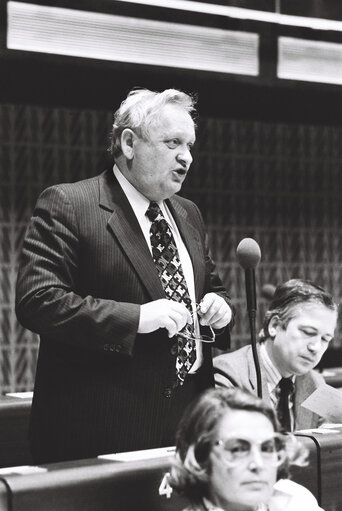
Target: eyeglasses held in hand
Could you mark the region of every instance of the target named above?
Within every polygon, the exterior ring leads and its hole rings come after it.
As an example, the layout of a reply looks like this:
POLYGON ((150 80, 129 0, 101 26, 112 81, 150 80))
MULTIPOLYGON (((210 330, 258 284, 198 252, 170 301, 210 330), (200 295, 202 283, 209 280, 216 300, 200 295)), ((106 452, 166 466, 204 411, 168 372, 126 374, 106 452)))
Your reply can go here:
POLYGON ((214 343, 215 341, 215 334, 211 326, 209 324, 208 326, 211 333, 211 335, 202 334, 196 335, 194 331, 188 326, 190 325, 185 325, 187 326, 183 328, 183 330, 177 333, 177 336, 180 336, 188 340, 192 340, 207 343, 214 343))
MULTIPOLYGON (((193 325, 187 324, 177 335, 182 337, 188 340, 192 340, 207 343, 215 343, 215 333, 211 326, 207 325, 208 334, 201 333, 197 335, 196 334, 193 329, 193 325)), ((197 312, 200 311, 200 304, 194 304, 197 312)), ((193 321, 194 322, 193 314, 191 314, 193 321)))
POLYGON ((259 442, 255 442, 254 440, 238 436, 230 437, 223 440, 217 440, 213 445, 222 447, 225 461, 232 467, 244 462, 251 456, 251 453, 257 449, 265 463, 270 464, 276 467, 281 465, 284 461, 286 456, 286 450, 287 436, 279 434, 275 434, 271 437, 259 442))

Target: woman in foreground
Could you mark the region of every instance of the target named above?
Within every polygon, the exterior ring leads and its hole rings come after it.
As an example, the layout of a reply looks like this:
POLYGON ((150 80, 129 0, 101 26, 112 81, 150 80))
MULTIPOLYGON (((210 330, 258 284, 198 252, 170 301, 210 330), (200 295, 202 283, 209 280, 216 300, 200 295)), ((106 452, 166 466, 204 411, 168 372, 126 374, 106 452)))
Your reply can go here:
POLYGON ((291 435, 282 436, 278 432, 278 425, 273 410, 261 400, 239 389, 222 389, 208 389, 185 411, 178 430, 176 452, 176 458, 169 480, 171 486, 186 497, 191 502, 186 511, 322 511, 313 495, 304 487, 286 478, 290 464, 304 465, 305 461, 304 447, 291 435))

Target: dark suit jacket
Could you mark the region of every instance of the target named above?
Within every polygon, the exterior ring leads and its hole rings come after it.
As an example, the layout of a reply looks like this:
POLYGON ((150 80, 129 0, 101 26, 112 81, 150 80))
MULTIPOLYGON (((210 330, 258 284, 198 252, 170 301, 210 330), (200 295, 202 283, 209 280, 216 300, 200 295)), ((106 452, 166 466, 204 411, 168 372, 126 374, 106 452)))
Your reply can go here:
MULTIPOLYGON (((203 388, 214 385, 212 370, 211 346, 203 344, 204 362, 196 379, 196 387, 187 385, 178 391, 172 391, 175 375, 175 352, 172 348, 174 341, 168 338, 164 329, 145 335, 137 335, 141 304, 165 297, 157 271, 136 217, 111 169, 97 177, 71 184, 56 185, 44 191, 39 198, 24 243, 17 284, 16 313, 22 325, 40 334, 40 345, 32 410, 30 434, 33 453, 37 462, 89 457, 104 453, 157 447, 173 444, 175 426, 187 402, 203 388)), ((192 259, 197 302, 209 291, 217 292, 229 301, 208 252, 202 219, 197 206, 183 198, 175 196, 167 202, 192 259)), ((216 347, 227 348, 230 336, 228 331, 217 337, 216 347)))
MULTIPOLYGON (((252 349, 250 344, 234 352, 218 356, 214 358, 214 365, 215 381, 217 386, 232 387, 237 386, 247 390, 257 395, 257 381, 252 349)), ((295 382, 294 408, 295 430, 315 428, 323 421, 318 415, 301 406, 303 402, 320 384, 324 383, 323 377, 314 371, 310 371, 305 375, 296 377, 295 382)), ((259 358, 261 372, 262 392, 263 399, 271 406, 272 405, 261 357, 259 358)))

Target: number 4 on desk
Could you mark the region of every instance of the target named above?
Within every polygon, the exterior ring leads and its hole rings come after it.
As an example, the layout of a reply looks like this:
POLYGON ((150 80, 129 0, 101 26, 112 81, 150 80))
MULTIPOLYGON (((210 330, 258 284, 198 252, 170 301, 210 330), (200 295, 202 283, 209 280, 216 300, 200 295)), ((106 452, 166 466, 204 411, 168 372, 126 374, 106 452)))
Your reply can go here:
POLYGON ((170 473, 166 473, 163 478, 159 487, 159 495, 161 496, 165 495, 167 499, 171 498, 172 492, 173 490, 169 483, 169 481, 170 473))

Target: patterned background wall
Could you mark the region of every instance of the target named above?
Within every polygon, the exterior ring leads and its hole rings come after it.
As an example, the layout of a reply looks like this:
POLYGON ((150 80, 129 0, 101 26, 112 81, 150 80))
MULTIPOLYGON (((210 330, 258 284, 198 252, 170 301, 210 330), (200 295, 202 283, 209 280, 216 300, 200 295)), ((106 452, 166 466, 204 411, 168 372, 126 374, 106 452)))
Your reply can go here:
MULTIPOLYGON (((244 275, 236 261, 235 250, 240 240, 246 236, 254 237, 261 246, 262 260, 256 271, 259 325, 267 303, 259 294, 263 284, 276 284, 291 277, 303 277, 312 279, 331 290, 337 301, 342 295, 342 171, 342 128, 334 126, 290 125, 216 119, 201 119, 192 169, 182 193, 199 204, 207 223, 213 254, 224 282, 235 302, 238 314, 233 336, 233 348, 243 345, 249 340, 244 291, 244 275)), ((12 105, 0 105, 0 392, 32 390, 34 379, 38 342, 37 336, 22 328, 16 320, 14 309, 14 296, 18 258, 25 230, 39 192, 50 184, 77 180, 97 174, 109 165, 110 161, 106 153, 107 139, 111 127, 112 115, 107 111, 72 110, 12 105)), ((340 325, 333 346, 342 346, 340 325)))

